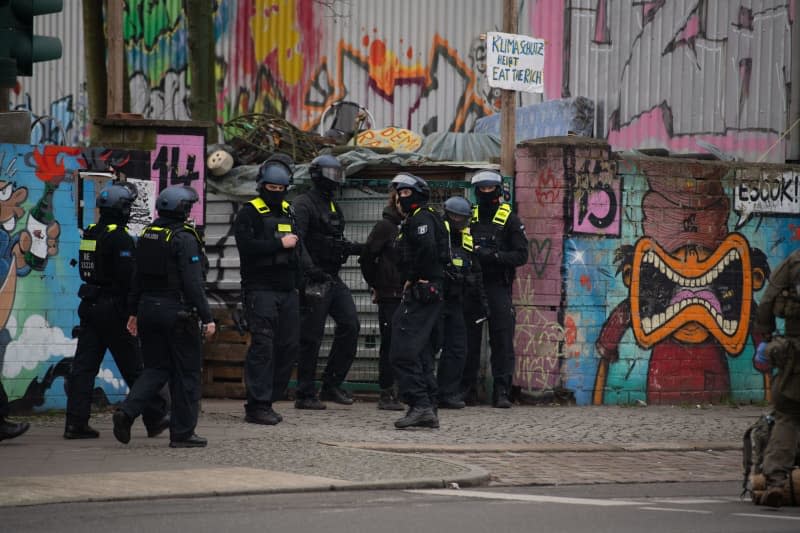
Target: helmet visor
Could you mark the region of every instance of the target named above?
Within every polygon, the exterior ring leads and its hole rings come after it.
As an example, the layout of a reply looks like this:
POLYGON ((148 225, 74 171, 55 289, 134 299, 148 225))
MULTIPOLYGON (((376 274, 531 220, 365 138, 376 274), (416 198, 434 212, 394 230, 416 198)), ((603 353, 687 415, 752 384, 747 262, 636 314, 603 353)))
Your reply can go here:
POLYGON ((320 167, 319 171, 322 176, 327 179, 334 182, 342 185, 345 181, 343 169, 339 168, 331 167, 320 167))
POLYGON ((404 189, 409 188, 416 189, 417 182, 412 176, 403 174, 398 175, 392 179, 391 185, 396 189, 404 189))

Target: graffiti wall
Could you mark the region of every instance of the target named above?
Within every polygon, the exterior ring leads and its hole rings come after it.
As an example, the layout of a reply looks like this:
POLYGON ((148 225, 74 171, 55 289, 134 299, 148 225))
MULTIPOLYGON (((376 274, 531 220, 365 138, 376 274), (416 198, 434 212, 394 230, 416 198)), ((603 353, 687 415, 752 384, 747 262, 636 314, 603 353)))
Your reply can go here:
MULTIPOLYGON (((175 184, 188 184, 198 190, 202 201, 205 181, 204 165, 192 166, 192 158, 202 158, 205 148, 204 135, 165 135, 157 135, 158 143, 153 151, 112 150, 100 148, 70 148, 47 145, 0 145, 0 295, 0 383, 11 400, 11 409, 22 412, 66 407, 64 384, 68 376, 77 341, 72 338, 72 330, 79 322, 77 315, 79 279, 77 261, 80 238, 79 228, 95 222, 95 198, 103 180, 80 176, 115 169, 133 180, 140 192, 134 215, 140 225, 152 221, 155 195, 164 187, 175 184), (85 207, 79 211, 79 197, 85 207)), ((95 394, 113 402, 123 398, 129 389, 108 353, 95 380, 95 394)), ((203 205, 198 205, 192 216, 198 224, 203 224, 203 205)))
POLYGON ((746 166, 661 158, 614 158, 601 141, 573 142, 570 138, 528 143, 518 150, 517 200, 530 240, 530 263, 519 271, 514 295, 518 307, 516 341, 518 361, 514 382, 528 391, 563 388, 574 393, 577 403, 667 403, 765 400, 769 390, 769 379, 754 369, 751 358, 759 341, 750 331, 759 295, 772 269, 798 245, 800 169, 776 166, 746 166))

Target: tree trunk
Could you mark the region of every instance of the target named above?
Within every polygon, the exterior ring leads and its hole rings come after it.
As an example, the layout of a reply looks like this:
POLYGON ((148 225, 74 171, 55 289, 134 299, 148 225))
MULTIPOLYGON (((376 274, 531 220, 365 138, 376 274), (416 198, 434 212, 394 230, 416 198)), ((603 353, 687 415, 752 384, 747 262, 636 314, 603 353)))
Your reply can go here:
POLYGON ((186 0, 185 6, 187 19, 189 59, 189 65, 191 80, 190 84, 189 107, 192 119, 206 121, 216 125, 208 130, 208 143, 217 142, 216 113, 214 39, 213 16, 213 3, 206 0, 186 0))
POLYGON ((96 128, 92 127, 92 119, 106 117, 107 72, 106 67, 106 45, 104 31, 103 8, 103 0, 83 0, 82 6, 83 12, 83 23, 84 49, 87 86, 87 108, 88 114, 87 121, 90 131, 90 144, 96 144, 96 128))

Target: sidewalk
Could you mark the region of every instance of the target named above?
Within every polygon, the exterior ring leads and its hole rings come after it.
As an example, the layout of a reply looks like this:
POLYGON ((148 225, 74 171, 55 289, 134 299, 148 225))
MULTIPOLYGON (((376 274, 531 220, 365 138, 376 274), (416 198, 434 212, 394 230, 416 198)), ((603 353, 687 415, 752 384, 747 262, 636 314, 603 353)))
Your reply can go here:
POLYGON ((241 400, 205 400, 197 432, 210 440, 205 449, 170 449, 167 435, 148 440, 141 422, 135 423, 131 444, 123 446, 113 438, 110 412, 94 415, 92 425, 102 433, 100 439, 71 441, 62 439, 63 417, 31 417, 32 429, 22 437, 0 443, 0 506, 64 502, 331 490, 438 487, 456 483, 460 486, 679 481, 719 481, 741 479, 741 438, 744 431, 766 408, 762 407, 516 407, 507 411, 483 407, 440 412, 441 429, 396 431, 391 423, 403 413, 379 411, 372 402, 358 402, 350 408, 329 403, 327 411, 299 411, 286 401, 274 406, 286 419, 276 427, 244 424, 241 400))

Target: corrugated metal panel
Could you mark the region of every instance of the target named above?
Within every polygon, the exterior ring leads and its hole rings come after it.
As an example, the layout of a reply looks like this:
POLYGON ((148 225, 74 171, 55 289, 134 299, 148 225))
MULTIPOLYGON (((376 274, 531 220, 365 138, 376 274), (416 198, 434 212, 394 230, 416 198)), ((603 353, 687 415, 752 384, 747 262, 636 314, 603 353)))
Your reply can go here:
POLYGON ((83 141, 85 125, 85 95, 84 84, 85 77, 83 40, 82 3, 77 1, 66 1, 62 13, 37 16, 34 20, 34 34, 59 37, 62 42, 62 59, 34 64, 32 77, 19 77, 20 89, 18 94, 12 93, 12 107, 31 110, 35 116, 50 115, 56 120, 66 135, 66 139, 57 132, 58 128, 45 121, 44 128, 38 128, 33 133, 31 143, 48 142, 73 145, 83 141))

